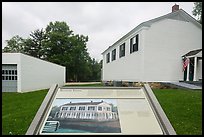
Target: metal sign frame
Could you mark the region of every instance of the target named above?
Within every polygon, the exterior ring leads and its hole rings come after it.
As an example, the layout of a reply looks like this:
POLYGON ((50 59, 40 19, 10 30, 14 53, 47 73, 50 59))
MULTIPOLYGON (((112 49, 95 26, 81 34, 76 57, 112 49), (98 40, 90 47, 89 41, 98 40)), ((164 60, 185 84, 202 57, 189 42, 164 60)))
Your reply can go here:
POLYGON ((152 109, 161 128, 164 135, 176 135, 176 133, 173 127, 167 117, 165 113, 159 103, 153 92, 148 84, 144 84, 144 87, 58 87, 57 83, 56 85, 55 83, 49 90, 41 105, 36 114, 26 133, 26 135, 39 135, 42 124, 45 119, 49 109, 56 95, 59 88, 62 89, 117 89, 139 89, 143 88, 143 90, 145 93, 147 99, 152 109))

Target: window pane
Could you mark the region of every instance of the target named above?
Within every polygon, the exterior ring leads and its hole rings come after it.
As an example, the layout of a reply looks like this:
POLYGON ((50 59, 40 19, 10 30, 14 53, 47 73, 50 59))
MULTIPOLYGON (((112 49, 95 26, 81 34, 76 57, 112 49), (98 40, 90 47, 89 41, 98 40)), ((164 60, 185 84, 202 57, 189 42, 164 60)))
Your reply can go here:
POLYGON ((5 74, 8 74, 8 70, 5 70, 5 74))
POLYGON ((2 70, 2 74, 6 73, 4 72, 6 71, 2 70))
POLYGON ((17 80, 17 76, 15 76, 15 80, 17 80))
POLYGON ((15 70, 15 75, 17 75, 17 70, 15 70))
POLYGON ((110 54, 109 52, 106 56, 106 62, 109 63, 110 61, 110 54))
POLYGON ((132 44, 131 48, 131 52, 129 53, 135 52, 133 51, 138 51, 138 47, 139 39, 139 35, 137 34, 136 36, 132 38, 131 46, 132 44))
POLYGON ((16 74, 15 73, 15 70, 12 70, 12 75, 16 74))
POLYGON ((15 80, 15 76, 12 76, 12 80, 15 80))
POLYGON ((4 80, 4 76, 2 76, 2 80, 4 80))
POLYGON ((120 53, 119 57, 121 57, 125 56, 125 44, 124 42, 121 46, 120 44, 120 50, 119 55, 120 53))
POLYGON ((7 75, 5 80, 8 80, 9 79, 7 75))
POLYGON ((112 61, 116 59, 116 50, 115 48, 112 52, 112 61))

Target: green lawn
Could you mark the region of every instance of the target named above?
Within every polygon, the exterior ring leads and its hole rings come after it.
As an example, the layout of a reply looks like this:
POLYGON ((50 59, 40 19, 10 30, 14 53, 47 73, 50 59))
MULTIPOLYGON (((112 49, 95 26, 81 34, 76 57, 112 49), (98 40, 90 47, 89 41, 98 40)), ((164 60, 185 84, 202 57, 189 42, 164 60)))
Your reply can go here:
MULTIPOLYGON (((169 89, 153 89, 154 92, 162 107, 177 133, 183 135, 202 135, 202 91, 200 90, 197 91, 193 90, 169 89)), ((17 135, 21 134, 21 135, 25 134, 36 113, 44 98, 48 90, 42 90, 40 91, 31 92, 20 94, 22 93, 2 93, 2 133, 3 135, 11 133, 17 135)), ((93 87, 102 86, 102 84, 94 84, 92 85, 79 85, 82 86, 91 86, 93 87)))
POLYGON ((44 89, 46 90, 34 91, 36 92, 20 93, 2 93, 2 133, 3 135, 7 135, 10 133, 14 135, 21 135, 25 134, 27 130, 43 100, 47 93, 48 89, 44 89))
POLYGON ((153 91, 159 102, 166 114, 171 123, 176 131, 177 134, 182 135, 202 135, 202 90, 193 90, 173 89, 154 89, 153 91))

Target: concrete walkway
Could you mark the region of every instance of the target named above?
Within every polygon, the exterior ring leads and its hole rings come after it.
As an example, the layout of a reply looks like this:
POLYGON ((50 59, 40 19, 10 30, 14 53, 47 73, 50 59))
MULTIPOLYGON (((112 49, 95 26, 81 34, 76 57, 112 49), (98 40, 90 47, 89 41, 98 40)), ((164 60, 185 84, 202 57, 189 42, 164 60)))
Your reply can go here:
POLYGON ((179 87, 190 89, 202 89, 202 86, 198 86, 191 84, 190 84, 183 82, 169 82, 169 83, 179 87))

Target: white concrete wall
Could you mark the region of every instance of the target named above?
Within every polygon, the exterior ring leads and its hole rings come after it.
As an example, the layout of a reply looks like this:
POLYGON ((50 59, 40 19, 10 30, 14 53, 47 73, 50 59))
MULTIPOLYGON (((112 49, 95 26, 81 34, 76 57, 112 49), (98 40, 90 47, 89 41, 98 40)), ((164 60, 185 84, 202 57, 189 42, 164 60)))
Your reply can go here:
POLYGON ((21 63, 21 91, 24 92, 29 91, 42 89, 49 88, 54 84, 59 84, 60 86, 64 84, 65 82, 65 67, 49 62, 32 57, 27 55, 22 54, 20 55, 21 63))
POLYGON ((182 67, 182 56, 192 50, 194 50, 202 48, 202 30, 191 23, 187 22, 169 19, 166 19, 151 25, 151 27, 145 32, 144 55, 144 72, 145 72, 143 81, 176 81, 183 80, 184 72, 183 74, 182 67))

